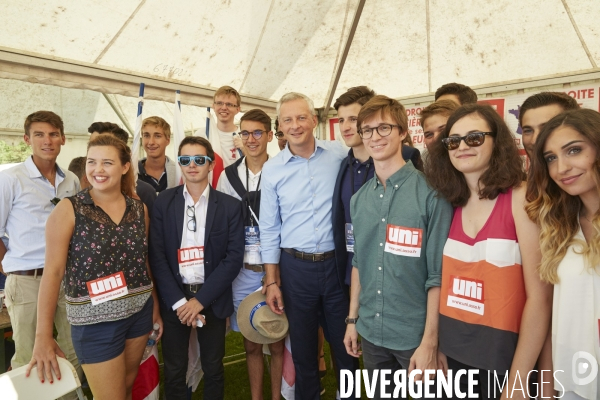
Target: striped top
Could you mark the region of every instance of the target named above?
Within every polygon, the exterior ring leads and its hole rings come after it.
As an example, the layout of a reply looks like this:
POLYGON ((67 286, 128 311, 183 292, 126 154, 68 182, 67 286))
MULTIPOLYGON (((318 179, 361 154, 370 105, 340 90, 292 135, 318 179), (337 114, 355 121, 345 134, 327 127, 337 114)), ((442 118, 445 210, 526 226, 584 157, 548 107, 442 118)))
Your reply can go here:
POLYGON ((512 189, 506 193, 499 195, 488 219, 474 239, 466 235, 462 225, 462 208, 456 208, 448 238, 444 248, 440 305, 440 350, 449 357, 472 367, 504 373, 510 369, 517 343, 522 313, 526 299, 526 294, 521 263, 521 257, 512 210, 512 189))

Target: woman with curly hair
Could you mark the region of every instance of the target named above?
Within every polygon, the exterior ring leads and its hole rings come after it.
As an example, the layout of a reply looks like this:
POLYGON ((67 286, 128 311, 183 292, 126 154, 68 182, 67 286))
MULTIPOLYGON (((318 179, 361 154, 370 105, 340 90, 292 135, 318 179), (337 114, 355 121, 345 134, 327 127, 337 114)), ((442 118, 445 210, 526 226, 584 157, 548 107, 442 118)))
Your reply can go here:
POLYGON ((597 399, 600 395, 600 380, 598 376, 600 352, 600 162, 598 158, 600 149, 600 113, 587 109, 580 109, 562 113, 552 119, 544 126, 533 149, 527 198, 530 202, 526 208, 528 215, 540 225, 540 243, 542 254, 540 274, 543 281, 554 284, 552 323, 552 352, 554 371, 563 371, 556 375, 555 388, 563 392, 563 399, 597 399))
MULTIPOLYGON (((512 135, 503 120, 491 106, 478 104, 469 104, 461 107, 449 118, 440 139, 432 143, 425 173, 430 184, 456 208, 443 256, 439 328, 439 346, 442 362, 447 356, 447 366, 454 371, 461 369, 479 369, 477 390, 481 398, 489 399, 526 397, 527 379, 539 356, 548 331, 551 309, 551 287, 541 282, 537 269, 540 259, 538 229, 525 213, 525 191, 523 166, 512 135), (522 387, 523 391, 512 391, 513 387, 522 387), (495 382, 505 383, 503 389, 495 382)), ((460 384, 463 393, 467 388, 467 377, 463 375, 460 384)))

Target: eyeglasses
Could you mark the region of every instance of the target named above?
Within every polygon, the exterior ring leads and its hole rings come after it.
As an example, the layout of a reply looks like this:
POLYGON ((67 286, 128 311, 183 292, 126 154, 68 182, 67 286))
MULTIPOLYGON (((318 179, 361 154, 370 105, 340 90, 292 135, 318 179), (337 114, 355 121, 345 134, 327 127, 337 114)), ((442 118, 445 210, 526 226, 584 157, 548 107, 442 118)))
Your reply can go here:
POLYGON ((205 165, 207 161, 211 162, 213 161, 210 157, 201 155, 198 155, 194 156, 178 156, 177 158, 180 165, 185 167, 190 165, 193 159, 194 163, 198 166, 202 166, 205 165))
POLYGON ((191 231, 196 232, 196 226, 195 207, 193 206, 187 206, 186 215, 188 216, 187 229, 191 231))
POLYGON ((390 135, 394 127, 399 127, 399 125, 385 124, 381 124, 377 127, 371 128, 364 128, 358 129, 359 136, 363 139, 370 139, 372 136, 374 131, 378 131, 377 132, 381 137, 385 137, 390 135))
POLYGON ((282 131, 279 131, 274 134, 277 139, 279 139, 283 138, 284 135, 282 131))
POLYGON ((221 107, 225 105, 228 108, 237 108, 238 106, 234 104, 227 102, 217 101, 219 102, 214 102, 214 105, 218 107, 221 107))
POLYGON ((448 150, 455 150, 460 146, 460 142, 464 140, 468 147, 476 147, 480 146, 484 143, 486 135, 494 136, 492 132, 473 132, 461 137, 459 136, 450 136, 446 138, 442 139, 442 142, 448 150))
POLYGON ((251 132, 244 130, 239 133, 242 138, 242 140, 248 140, 251 134, 256 140, 259 140, 266 131, 262 130, 255 130, 251 132))

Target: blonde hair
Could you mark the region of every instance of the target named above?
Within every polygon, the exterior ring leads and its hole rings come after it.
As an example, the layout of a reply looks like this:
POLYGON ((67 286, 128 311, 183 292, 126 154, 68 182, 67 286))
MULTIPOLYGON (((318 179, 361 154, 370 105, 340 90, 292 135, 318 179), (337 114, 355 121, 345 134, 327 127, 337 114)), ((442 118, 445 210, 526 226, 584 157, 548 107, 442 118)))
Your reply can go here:
MULTIPOLYGON (((528 203, 525 208, 530 218, 540 226, 540 244, 542 255, 542 259, 539 271, 541 279, 546 282, 553 284, 559 283, 558 267, 571 245, 578 244, 581 250, 576 251, 583 255, 588 269, 600 273, 600 215, 597 210, 592 219, 593 235, 588 242, 574 238, 580 229, 579 218, 582 207, 582 203, 579 196, 571 196, 559 187, 550 176, 543 152, 546 141, 555 130, 562 126, 571 127, 589 140, 599 154, 600 150, 600 114, 596 111, 585 109, 579 109, 565 112, 551 119, 543 128, 536 142, 532 156, 532 165, 529 173, 527 195, 528 203)), ((600 160, 596 159, 593 177, 600 197, 600 160)))
POLYGON ((142 122, 142 129, 147 125, 153 125, 157 126, 163 130, 166 137, 170 139, 171 135, 171 131, 170 126, 164 119, 158 116, 153 116, 145 118, 142 122))
POLYGON ((232 95, 236 98, 237 106, 240 107, 241 105, 241 98, 239 92, 232 87, 230 86, 223 86, 216 90, 216 91, 213 97, 213 101, 215 101, 218 96, 224 95, 229 96, 227 95, 232 95))

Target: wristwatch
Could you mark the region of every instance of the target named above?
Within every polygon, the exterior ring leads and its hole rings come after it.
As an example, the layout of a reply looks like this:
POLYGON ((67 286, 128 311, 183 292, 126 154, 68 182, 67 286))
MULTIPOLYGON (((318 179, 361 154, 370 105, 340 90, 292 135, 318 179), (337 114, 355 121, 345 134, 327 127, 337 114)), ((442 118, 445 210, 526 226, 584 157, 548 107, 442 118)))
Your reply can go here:
POLYGON ((358 316, 355 318, 346 317, 345 322, 347 324, 356 324, 359 318, 358 316))

